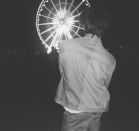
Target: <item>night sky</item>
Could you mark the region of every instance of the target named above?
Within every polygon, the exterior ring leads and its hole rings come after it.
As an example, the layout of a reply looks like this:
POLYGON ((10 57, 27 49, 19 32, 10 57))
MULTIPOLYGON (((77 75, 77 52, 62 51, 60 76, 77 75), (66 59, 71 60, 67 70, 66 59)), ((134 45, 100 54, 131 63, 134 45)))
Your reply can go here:
MULTIPOLYGON (((41 43, 37 34, 35 23, 36 21, 36 16, 37 10, 41 1, 42 0, 8 0, 4 1, 0 2, 1 4, 1 32, 0 47, 0 51, 17 50, 24 50, 28 51, 29 50, 41 51, 45 51, 45 49, 41 43)), ((108 43, 110 46, 119 45, 132 45, 132 46, 136 43, 132 41, 135 37, 136 22, 136 14, 137 12, 136 3, 125 0, 114 1, 110 0, 99 0, 94 0, 96 1, 90 0, 90 4, 92 5, 95 3, 101 3, 105 4, 108 8, 110 12, 112 21, 111 27, 108 34, 109 34, 108 43)))

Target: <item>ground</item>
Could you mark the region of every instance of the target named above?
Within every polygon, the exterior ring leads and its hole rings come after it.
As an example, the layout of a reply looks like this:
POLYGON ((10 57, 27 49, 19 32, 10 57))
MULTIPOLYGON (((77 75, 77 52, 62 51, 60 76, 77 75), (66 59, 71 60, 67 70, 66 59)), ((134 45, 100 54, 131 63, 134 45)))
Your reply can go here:
MULTIPOLYGON (((9 65, 8 63, 1 67, 1 78, 0 105, 1 103, 0 110, 0 131, 61 131, 61 128, 64 110, 63 107, 54 102, 54 98, 55 94, 59 81, 60 77, 57 70, 56 66, 52 66, 51 64, 47 65, 47 69, 45 69, 46 65, 44 66, 27 65, 23 62, 24 65, 15 67, 15 64, 13 68, 12 61, 9 65)), ((138 110, 138 87, 137 85, 138 81, 138 77, 136 77, 138 73, 138 66, 137 57, 129 57, 129 61, 124 61, 122 56, 117 58, 117 66, 112 79, 109 89, 111 97, 109 111, 102 114, 101 122, 100 131, 139 131, 138 118, 139 115, 138 110)))

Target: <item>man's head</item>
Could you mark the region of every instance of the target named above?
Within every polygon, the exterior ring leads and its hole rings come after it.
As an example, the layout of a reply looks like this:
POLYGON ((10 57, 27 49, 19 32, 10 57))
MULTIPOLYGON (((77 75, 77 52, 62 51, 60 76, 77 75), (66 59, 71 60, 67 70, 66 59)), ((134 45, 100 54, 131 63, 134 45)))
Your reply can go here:
POLYGON ((109 18, 109 14, 108 13, 104 8, 105 7, 101 8, 103 7, 98 7, 94 8, 90 7, 84 10, 83 11, 80 16, 80 22, 81 26, 83 26, 85 30, 85 33, 88 34, 88 33, 91 34, 99 36, 97 37, 102 37, 102 36, 110 24, 109 18))

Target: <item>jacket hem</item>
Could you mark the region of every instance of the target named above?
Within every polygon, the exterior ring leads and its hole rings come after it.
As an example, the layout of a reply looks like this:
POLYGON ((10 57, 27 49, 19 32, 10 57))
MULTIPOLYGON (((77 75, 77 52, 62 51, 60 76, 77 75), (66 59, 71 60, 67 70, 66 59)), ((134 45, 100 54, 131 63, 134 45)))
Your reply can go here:
POLYGON ((55 100, 56 103, 62 105, 62 106, 70 109, 73 110, 85 112, 105 112, 109 111, 108 107, 104 108, 97 108, 87 107, 83 105, 75 106, 77 105, 72 105, 68 104, 68 105, 62 102, 63 101, 55 100))

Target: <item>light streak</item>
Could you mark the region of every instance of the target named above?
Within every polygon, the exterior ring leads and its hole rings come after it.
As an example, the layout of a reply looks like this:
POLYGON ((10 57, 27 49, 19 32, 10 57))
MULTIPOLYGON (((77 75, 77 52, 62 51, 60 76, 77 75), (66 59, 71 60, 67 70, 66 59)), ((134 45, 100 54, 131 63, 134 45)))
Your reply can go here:
POLYGON ((83 4, 84 0, 82 0, 79 4, 70 14, 71 17, 75 11, 78 10, 79 7, 83 4))
POLYGON ((58 12, 58 11, 55 6, 52 0, 51 0, 51 4, 52 2, 54 9, 55 7, 56 12, 58 12))
POLYGON ((49 19, 55 20, 55 19, 41 14, 38 15, 49 19))
POLYGON ((72 1, 69 8, 68 7, 68 11, 70 14, 71 7, 72 7, 75 0, 72 0, 72 1))
POLYGON ((65 0, 65 4, 64 9, 66 9, 67 4, 67 0, 65 0))
POLYGON ((79 16, 81 13, 79 13, 76 15, 71 16, 71 18, 75 18, 79 16))
POLYGON ((74 33, 80 37, 82 37, 76 32, 69 26, 69 29, 74 32, 74 33))
POLYGON ((55 14, 49 9, 45 6, 44 5, 45 9, 46 9, 50 12, 57 18, 59 17, 55 14))
POLYGON ((56 29, 50 34, 52 35, 48 35, 50 36, 44 41, 46 42, 55 34, 57 29, 56 29))
POLYGON ((58 24, 58 22, 54 22, 52 23, 42 23, 37 25, 49 25, 58 24))
POLYGON ((60 11, 61 9, 61 1, 59 0, 59 1, 60 11))
POLYGON ((51 30, 56 28, 57 27, 52 27, 40 33, 41 35, 51 30))

